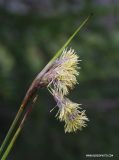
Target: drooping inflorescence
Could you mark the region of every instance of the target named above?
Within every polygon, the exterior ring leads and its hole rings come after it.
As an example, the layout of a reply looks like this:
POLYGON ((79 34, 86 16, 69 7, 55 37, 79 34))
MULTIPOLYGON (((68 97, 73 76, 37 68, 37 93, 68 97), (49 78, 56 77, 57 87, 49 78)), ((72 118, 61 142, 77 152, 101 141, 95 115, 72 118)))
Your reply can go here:
POLYGON ((72 102, 72 101, 65 97, 62 97, 64 96, 58 94, 54 91, 52 91, 52 93, 59 109, 58 110, 57 114, 56 115, 60 121, 64 121, 65 123, 65 127, 64 125, 65 131, 66 132, 74 132, 79 129, 80 130, 81 130, 83 126, 84 128, 86 125, 86 121, 88 121, 88 119, 85 114, 85 113, 84 109, 82 112, 81 109, 80 104, 72 102))
POLYGON ((78 83, 76 77, 77 76, 79 75, 78 68, 79 70, 78 64, 80 60, 79 59, 77 55, 73 49, 68 49, 70 50, 65 49, 62 53, 60 57, 55 60, 52 66, 43 77, 43 81, 46 82, 49 90, 53 96, 57 104, 58 110, 58 112, 56 116, 59 120, 65 122, 64 128, 65 130, 65 132, 77 132, 75 131, 79 130, 83 129, 81 128, 86 126, 86 121, 88 121, 88 119, 86 115, 84 110, 81 110, 81 107, 79 107, 80 104, 75 103, 65 97, 69 92, 69 90, 73 89, 74 85, 78 83))

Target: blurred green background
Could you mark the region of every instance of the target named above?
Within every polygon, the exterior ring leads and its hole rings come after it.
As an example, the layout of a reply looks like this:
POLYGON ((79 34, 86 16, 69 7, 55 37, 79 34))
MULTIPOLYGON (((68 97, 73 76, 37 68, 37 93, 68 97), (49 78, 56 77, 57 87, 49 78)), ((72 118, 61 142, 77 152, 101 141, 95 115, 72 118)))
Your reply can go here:
POLYGON ((86 154, 101 153, 114 154, 113 160, 118 159, 119 153, 119 1, 117 0, 87 0, 83 1, 77 0, 24 0, 0 0, 0 143, 2 142, 27 90, 32 81, 35 77, 53 56, 58 49, 64 44, 68 38, 87 16, 89 13, 93 12, 94 16, 75 38, 69 46, 75 49, 81 60, 80 67, 81 67, 80 74, 78 78, 79 84, 71 93, 69 97, 74 101, 82 104, 83 109, 86 109, 86 113, 89 119, 88 126, 81 131, 73 134, 64 134, 63 124, 61 123, 55 118, 56 110, 50 113, 50 110, 56 105, 52 97, 46 89, 39 90, 39 98, 20 136, 17 141, 13 150, 8 159, 11 160, 48 160, 52 159, 63 160, 81 160, 86 159, 86 154))

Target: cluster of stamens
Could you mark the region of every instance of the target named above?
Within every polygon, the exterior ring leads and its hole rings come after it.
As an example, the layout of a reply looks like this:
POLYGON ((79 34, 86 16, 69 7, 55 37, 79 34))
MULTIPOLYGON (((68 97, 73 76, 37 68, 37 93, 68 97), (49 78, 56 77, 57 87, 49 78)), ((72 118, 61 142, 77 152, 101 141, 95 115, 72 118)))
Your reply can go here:
POLYGON ((58 108, 58 112, 56 116, 61 121, 65 122, 64 129, 65 127, 65 132, 74 132, 81 129, 86 126, 86 121, 88 121, 88 119, 85 114, 85 110, 81 111, 81 107, 79 107, 80 104, 75 103, 71 101, 67 98, 65 97, 69 92, 69 90, 73 89, 74 85, 78 83, 77 82, 76 76, 80 75, 79 74, 78 69, 79 68, 78 65, 79 60, 77 55, 73 49, 68 49, 70 50, 65 49, 60 57, 56 59, 52 66, 44 76, 42 81, 46 81, 48 85, 48 88, 53 96, 57 104, 58 108))

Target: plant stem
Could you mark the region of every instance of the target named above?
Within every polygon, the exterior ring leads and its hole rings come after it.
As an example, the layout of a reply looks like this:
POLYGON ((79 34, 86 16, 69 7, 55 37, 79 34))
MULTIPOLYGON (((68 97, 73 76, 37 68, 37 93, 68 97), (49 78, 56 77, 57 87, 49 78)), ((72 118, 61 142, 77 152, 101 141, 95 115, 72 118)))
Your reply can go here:
POLYGON ((0 158, 2 154, 4 150, 4 149, 8 142, 12 133, 14 130, 22 114, 28 103, 33 96, 37 91, 37 88, 33 86, 35 86, 35 79, 29 88, 26 94, 20 107, 11 125, 4 140, 3 140, 2 144, 0 148, 0 158))
POLYGON ((0 157, 2 153, 11 135, 20 117, 23 111, 23 107, 22 104, 16 116, 15 117, 15 118, 8 132, 8 133, 5 138, 0 148, 0 157))
POLYGON ((1 160, 6 160, 6 159, 14 144, 21 130, 21 128, 19 127, 16 132, 13 138, 7 148, 4 154, 3 153, 3 158, 2 156, 1 160))
POLYGON ((7 144, 9 140, 11 135, 12 135, 12 133, 14 130, 22 114, 28 103, 33 96, 36 92, 37 90, 36 89, 34 90, 33 86, 34 82, 33 80, 33 82, 29 88, 24 99, 23 100, 23 101, 14 119, 10 127, 4 140, 3 141, 3 142, 0 148, 0 158, 2 154, 4 150, 4 149, 7 144))
POLYGON ((82 28, 87 22, 92 15, 91 13, 81 24, 69 38, 67 41, 61 48, 58 52, 56 52, 55 56, 50 60, 52 61, 59 56, 62 52, 72 40, 75 36, 82 28))
POLYGON ((92 15, 91 13, 81 24, 74 32, 68 39, 62 47, 56 52, 54 56, 44 68, 42 71, 43 72, 40 72, 36 78, 37 79, 39 79, 39 76, 41 78, 42 77, 45 72, 46 74, 46 72, 52 65, 55 60, 56 59, 60 56, 62 52, 68 45, 76 35, 82 28, 87 22, 90 18, 92 15))
POLYGON ((15 143, 17 138, 18 138, 19 135, 21 131, 28 116, 31 112, 33 107, 33 105, 36 101, 38 96, 35 96, 35 97, 32 102, 32 103, 26 112, 20 124, 13 137, 11 141, 3 155, 1 159, 2 160, 6 160, 6 158, 7 158, 15 143))

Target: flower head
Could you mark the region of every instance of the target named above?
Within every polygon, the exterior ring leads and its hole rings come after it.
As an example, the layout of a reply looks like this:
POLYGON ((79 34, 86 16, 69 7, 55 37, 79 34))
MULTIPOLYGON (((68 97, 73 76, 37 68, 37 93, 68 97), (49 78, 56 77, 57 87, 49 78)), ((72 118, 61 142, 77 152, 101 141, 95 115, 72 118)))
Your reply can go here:
POLYGON ((54 92, 53 94, 55 99, 57 103, 57 105, 59 109, 57 115, 56 115, 60 121, 64 121, 65 123, 65 127, 64 125, 65 131, 66 132, 74 132, 78 130, 81 130, 83 126, 84 128, 86 125, 86 121, 88 121, 88 119, 85 114, 85 110, 81 111, 78 109, 82 109, 79 106, 80 104, 75 103, 71 101, 67 98, 65 98, 54 92))
POLYGON ((81 109, 78 104, 71 101, 67 98, 63 96, 67 95, 69 93, 69 89, 72 89, 77 82, 76 76, 79 74, 78 69, 78 61, 79 63, 78 57, 73 49, 68 49, 70 50, 65 49, 59 58, 56 59, 49 70, 45 73, 42 80, 48 84, 48 88, 57 103, 58 109, 58 113, 56 114, 56 118, 57 116, 59 120, 65 122, 64 128, 65 130, 65 132, 74 132, 81 129, 86 126, 86 121, 88 121, 88 119, 85 114, 85 110, 81 111, 81 109))
POLYGON ((52 66, 49 70, 44 76, 43 79, 47 81, 48 81, 48 83, 51 88, 53 87, 55 91, 56 91, 64 95, 68 94, 69 89, 72 89, 77 82, 76 77, 79 74, 77 70, 78 68, 78 57, 73 49, 68 49, 70 50, 65 49, 60 57, 56 59, 52 66))

